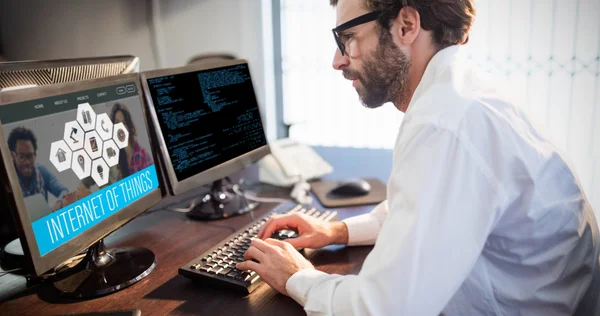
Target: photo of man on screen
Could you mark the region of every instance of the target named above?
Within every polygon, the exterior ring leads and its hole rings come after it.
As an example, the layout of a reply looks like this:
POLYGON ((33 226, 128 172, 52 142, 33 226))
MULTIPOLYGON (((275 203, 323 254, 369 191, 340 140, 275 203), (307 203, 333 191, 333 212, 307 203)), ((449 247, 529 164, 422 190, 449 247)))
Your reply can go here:
POLYGON ((31 130, 24 127, 17 127, 11 131, 8 137, 8 144, 14 163, 15 168, 24 197, 41 194, 48 203, 48 192, 56 197, 56 202, 52 208, 53 212, 73 202, 76 198, 75 194, 69 193, 67 187, 58 181, 56 177, 45 167, 36 163, 38 146, 36 136, 31 130))

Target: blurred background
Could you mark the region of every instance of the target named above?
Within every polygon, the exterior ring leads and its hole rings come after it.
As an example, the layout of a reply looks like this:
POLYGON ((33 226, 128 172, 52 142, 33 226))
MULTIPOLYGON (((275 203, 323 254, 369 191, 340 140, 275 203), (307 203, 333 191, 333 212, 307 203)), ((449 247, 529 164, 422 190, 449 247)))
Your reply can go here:
MULTIPOLYGON (((374 111, 362 107, 350 83, 331 67, 335 46, 331 33, 335 23, 335 12, 326 0, 82 0, 50 1, 46 0, 0 0, 0 57, 10 61, 40 59, 52 59, 130 54, 141 58, 141 71, 185 65, 194 56, 205 53, 228 53, 249 60, 258 99, 266 122, 267 135, 270 140, 290 137, 311 145, 375 148, 392 148, 403 116, 390 104, 374 111)), ((467 55, 509 88, 520 105, 571 161, 596 212, 600 215, 600 41, 600 0, 476 0, 478 14, 469 42, 466 46, 467 55)))

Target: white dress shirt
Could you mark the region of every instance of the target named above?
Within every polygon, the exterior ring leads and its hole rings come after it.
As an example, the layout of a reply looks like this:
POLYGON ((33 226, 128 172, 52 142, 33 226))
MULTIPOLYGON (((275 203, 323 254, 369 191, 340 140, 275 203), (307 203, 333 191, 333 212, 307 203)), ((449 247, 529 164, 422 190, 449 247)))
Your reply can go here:
POLYGON ((466 60, 456 46, 439 51, 430 62, 415 92, 401 125, 394 149, 393 169, 387 188, 387 199, 370 213, 345 220, 349 233, 349 245, 375 245, 358 275, 331 275, 306 268, 294 274, 286 284, 287 292, 311 315, 491 315, 572 315, 590 285, 592 268, 598 265, 598 228, 590 205, 573 170, 557 150, 531 123, 524 113, 502 95, 483 73, 466 60))

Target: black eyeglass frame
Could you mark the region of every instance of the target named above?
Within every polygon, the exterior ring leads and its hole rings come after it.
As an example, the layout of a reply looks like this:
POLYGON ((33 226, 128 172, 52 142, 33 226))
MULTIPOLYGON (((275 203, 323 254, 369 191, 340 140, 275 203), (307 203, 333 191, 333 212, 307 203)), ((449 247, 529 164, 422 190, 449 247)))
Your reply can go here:
POLYGON ((345 44, 342 43, 338 34, 338 33, 353 27, 373 21, 378 19, 381 15, 381 11, 373 11, 360 16, 359 16, 340 25, 333 29, 332 30, 333 35, 337 45, 342 55, 345 55, 345 44))

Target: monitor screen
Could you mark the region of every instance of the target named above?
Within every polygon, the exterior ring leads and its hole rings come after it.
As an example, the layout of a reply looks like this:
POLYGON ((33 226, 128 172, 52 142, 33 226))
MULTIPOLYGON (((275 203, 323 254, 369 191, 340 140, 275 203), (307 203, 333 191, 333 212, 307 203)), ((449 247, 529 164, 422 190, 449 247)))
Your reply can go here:
MULTIPOLYGON (((74 87, 87 86, 76 83, 68 84, 64 87, 36 88, 10 92, 18 97, 30 93, 49 91, 45 96, 12 103, 0 98, 0 120, 2 157, 12 183, 15 199, 22 202, 27 215, 20 217, 28 219, 34 243, 28 240, 29 250, 34 257, 42 258, 49 256, 61 249, 69 256, 67 249, 83 249, 120 226, 143 210, 124 212, 138 201, 151 194, 155 195, 159 184, 141 101, 137 75, 127 75, 125 81, 100 79, 105 84, 87 84, 88 88, 80 90, 74 87), (69 244, 72 248, 63 248, 69 244)), ((54 261, 61 259, 57 254, 54 261)))
POLYGON ((148 76, 146 83, 156 119, 162 133, 162 137, 177 181, 181 182, 205 171, 267 145, 266 139, 247 63, 237 64, 200 70, 175 73, 161 76, 148 76))

